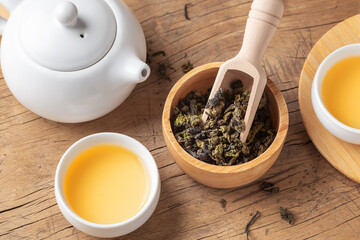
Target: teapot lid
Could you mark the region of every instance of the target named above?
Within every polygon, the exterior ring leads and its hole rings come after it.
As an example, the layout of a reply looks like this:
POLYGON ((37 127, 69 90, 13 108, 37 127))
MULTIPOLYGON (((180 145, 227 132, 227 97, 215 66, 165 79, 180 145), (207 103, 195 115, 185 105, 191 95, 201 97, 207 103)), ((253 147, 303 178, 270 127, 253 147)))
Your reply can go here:
POLYGON ((25 52, 33 61, 47 68, 58 71, 77 71, 88 67, 94 64, 103 58, 110 49, 114 41, 116 34, 116 22, 114 14, 109 5, 103 0, 32 0, 29 4, 23 15, 19 25, 19 36, 20 42, 25 52))

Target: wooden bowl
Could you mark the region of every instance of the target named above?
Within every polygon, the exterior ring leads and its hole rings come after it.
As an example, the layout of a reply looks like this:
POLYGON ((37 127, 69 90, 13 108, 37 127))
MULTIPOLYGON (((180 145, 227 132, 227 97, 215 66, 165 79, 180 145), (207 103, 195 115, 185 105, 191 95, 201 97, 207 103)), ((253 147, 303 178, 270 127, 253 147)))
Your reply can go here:
POLYGON ((171 90, 165 102, 162 120, 162 129, 166 144, 169 150, 176 162, 185 173, 193 179, 207 186, 218 188, 230 188, 242 186, 252 182, 264 175, 269 168, 274 164, 280 153, 287 135, 289 120, 286 103, 280 91, 272 81, 268 79, 265 91, 267 95, 273 124, 277 132, 275 139, 268 149, 260 156, 244 164, 232 166, 219 166, 206 163, 193 157, 184 150, 177 141, 172 131, 170 120, 172 116, 172 109, 178 104, 179 100, 185 97, 190 91, 195 90, 205 93, 212 86, 219 68, 222 62, 206 64, 194 69, 182 77, 174 86, 171 90))

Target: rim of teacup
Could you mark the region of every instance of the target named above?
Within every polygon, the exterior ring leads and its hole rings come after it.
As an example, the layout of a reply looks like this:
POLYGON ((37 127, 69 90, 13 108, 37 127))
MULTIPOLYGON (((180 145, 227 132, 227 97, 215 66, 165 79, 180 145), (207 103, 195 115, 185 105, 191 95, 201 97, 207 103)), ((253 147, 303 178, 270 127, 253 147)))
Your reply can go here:
POLYGON ((140 219, 146 212, 153 205, 160 187, 160 179, 157 165, 153 157, 147 148, 141 143, 135 139, 120 133, 106 132, 92 134, 80 139, 70 146, 63 155, 58 165, 55 176, 55 184, 54 186, 57 197, 56 199, 59 205, 61 205, 70 216, 77 221, 87 226, 97 229, 113 229, 126 226, 140 219), (129 149, 127 146, 121 145, 110 139, 112 138, 121 139, 134 145, 139 149, 144 150, 145 154, 141 155, 141 156, 137 153, 144 168, 147 172, 150 183, 150 188, 148 197, 144 205, 139 212, 132 217, 124 221, 113 224, 100 224, 91 222, 84 219, 74 212, 68 204, 61 188, 60 182, 61 174, 65 174, 70 164, 74 158, 65 167, 65 162, 70 156, 74 152, 83 144, 95 138, 103 138, 101 137, 109 139, 109 141, 102 141, 96 144, 91 144, 85 148, 85 149, 98 144, 116 144, 129 149))
POLYGON ((325 115, 327 119, 331 121, 331 122, 339 127, 344 130, 350 132, 360 135, 360 130, 349 126, 343 123, 333 116, 327 109, 324 104, 322 100, 321 93, 321 88, 324 78, 326 74, 330 69, 333 66, 340 61, 346 58, 353 56, 360 56, 360 43, 352 44, 341 47, 332 52, 322 61, 317 70, 314 78, 312 86, 313 90, 313 96, 318 103, 321 110, 325 115), (344 53, 346 53, 342 56, 339 56, 344 53))

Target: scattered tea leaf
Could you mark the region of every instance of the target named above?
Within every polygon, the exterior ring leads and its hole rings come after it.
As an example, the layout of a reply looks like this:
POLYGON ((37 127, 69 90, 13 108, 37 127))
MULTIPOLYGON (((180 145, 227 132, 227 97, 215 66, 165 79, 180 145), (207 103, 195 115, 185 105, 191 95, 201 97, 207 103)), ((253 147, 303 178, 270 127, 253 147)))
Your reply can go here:
POLYGON ((224 208, 225 208, 227 204, 227 201, 224 199, 222 199, 219 201, 223 209, 224 208))
POLYGON ((264 181, 264 182, 261 183, 261 187, 260 185, 261 190, 268 192, 279 192, 280 189, 273 183, 264 181))
POLYGON ((174 134, 177 141, 190 155, 200 160, 211 164, 225 166, 242 164, 254 159, 263 153, 271 144, 275 136, 275 130, 272 125, 269 107, 267 103, 266 95, 263 95, 251 129, 246 143, 240 142, 240 135, 244 128, 244 118, 250 94, 249 90, 243 89, 241 81, 232 85, 234 89, 224 91, 220 90, 216 93, 214 98, 207 101, 211 88, 204 94, 194 91, 190 92, 187 96, 179 101, 178 106, 173 108, 171 121, 174 134), (208 105, 208 118, 204 125, 200 119, 207 103, 208 105))
POLYGON ((152 60, 151 58, 151 54, 152 50, 150 46, 152 43, 152 42, 150 39, 147 43, 148 48, 146 56, 146 62, 147 64, 151 64, 152 60))
POLYGON ((255 221, 259 215, 260 214, 259 211, 256 211, 255 215, 253 216, 247 224, 245 228, 245 232, 246 234, 247 240, 249 240, 249 236, 248 238, 249 232, 249 228, 255 221))
POLYGON ((147 64, 151 64, 152 61, 148 53, 147 52, 146 58, 146 62, 147 64))
POLYGON ((280 207, 280 214, 281 218, 289 221, 289 224, 293 224, 293 216, 292 212, 291 212, 286 208, 280 207))
POLYGON ((160 63, 162 64, 159 64, 158 68, 158 72, 157 70, 159 76, 160 76, 161 79, 168 80, 170 81, 171 80, 168 74, 167 73, 168 68, 170 68, 164 63, 160 63))
POLYGON ((188 7, 191 6, 191 3, 188 3, 184 5, 184 17, 188 20, 190 21, 191 20, 188 15, 188 7))
POLYGON ((186 73, 192 70, 193 68, 193 64, 188 60, 182 65, 182 69, 183 73, 186 73))
POLYGON ((152 57, 155 57, 159 55, 166 56, 166 53, 163 51, 156 51, 158 52, 154 52, 152 55, 152 57))

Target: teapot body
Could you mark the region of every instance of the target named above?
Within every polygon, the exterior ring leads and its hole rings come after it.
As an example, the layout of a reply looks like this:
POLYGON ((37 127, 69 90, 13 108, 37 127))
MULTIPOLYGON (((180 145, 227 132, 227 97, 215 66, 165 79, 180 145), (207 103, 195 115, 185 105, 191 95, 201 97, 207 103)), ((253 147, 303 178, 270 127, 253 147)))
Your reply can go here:
POLYGON ((150 70, 144 62, 146 58, 146 44, 143 31, 135 16, 121 0, 99 0, 107 3, 113 11, 116 21, 116 34, 113 44, 105 56, 91 66, 75 71, 58 71, 47 68, 38 64, 31 59, 23 49, 19 39, 18 25, 23 13, 33 0, 23 0, 11 14, 4 30, 1 45, 1 67, 6 82, 10 90, 20 103, 33 112, 43 117, 54 121, 72 123, 89 121, 101 117, 118 107, 129 95, 138 83, 144 80, 148 77, 150 70), (138 77, 139 71, 142 76, 138 77))

